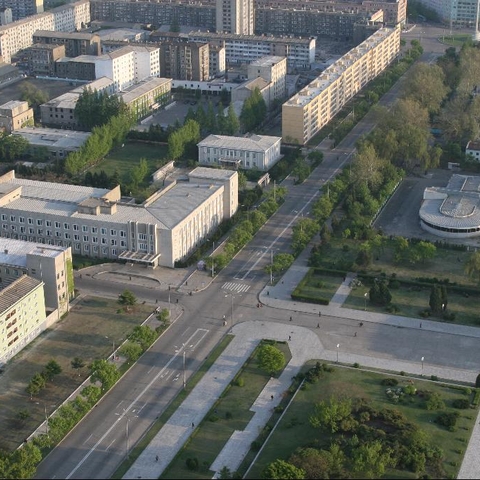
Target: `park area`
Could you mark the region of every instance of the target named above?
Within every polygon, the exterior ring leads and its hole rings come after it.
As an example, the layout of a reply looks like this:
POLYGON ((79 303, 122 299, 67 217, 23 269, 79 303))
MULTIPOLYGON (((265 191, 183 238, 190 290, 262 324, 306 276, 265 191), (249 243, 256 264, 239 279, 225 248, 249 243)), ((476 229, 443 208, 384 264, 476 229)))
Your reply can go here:
POLYGON ((445 35, 441 37, 440 38, 441 42, 447 45, 456 47, 459 46, 461 47, 463 44, 472 40, 472 35, 470 34, 458 34, 456 35, 445 35))
POLYGON ((110 177, 117 172, 122 183, 127 184, 131 182, 130 175, 133 167, 137 166, 143 157, 147 162, 148 168, 148 177, 167 162, 168 147, 163 145, 126 141, 123 147, 114 148, 104 159, 89 170, 92 173, 99 173, 103 170, 110 177))
POLYGON ((479 325, 480 291, 476 282, 465 273, 465 266, 472 253, 464 250, 436 247, 434 255, 430 258, 409 260, 409 251, 414 252, 417 244, 411 242, 399 253, 397 240, 384 237, 382 241, 371 247, 368 265, 359 265, 360 260, 364 260, 366 255, 360 255, 364 242, 348 239, 335 238, 324 244, 312 255, 311 264, 315 266, 298 286, 294 293, 305 301, 320 303, 330 300, 334 292, 347 272, 356 272, 360 281, 354 284, 351 293, 343 305, 346 308, 358 309, 381 313, 389 312, 397 315, 470 325, 479 325), (370 289, 376 281, 383 281, 391 294, 391 301, 384 305, 375 305, 369 297, 370 289), (445 288, 445 311, 434 313, 430 311, 430 298, 434 284, 445 288))
POLYGON ((398 376, 387 376, 379 373, 349 368, 316 364, 284 414, 246 478, 261 478, 269 464, 276 462, 277 468, 272 468, 264 478, 456 478, 477 416, 478 394, 475 389, 398 376), (283 460, 293 467, 278 464, 277 460, 283 460), (297 475, 287 477, 285 468, 297 475))
MULTIPOLYGON (((176 479, 200 478, 211 479, 213 473, 209 468, 219 454, 224 446, 236 430, 243 431, 254 414, 251 407, 272 376, 259 366, 258 358, 258 351, 268 342, 263 342, 252 354, 241 370, 195 431, 190 440, 178 454, 162 475, 161 478, 176 479)), ((291 355, 287 343, 275 343, 275 347, 283 353, 286 363, 290 362, 291 355)))
POLYGON ((3 407, 0 411, 0 429, 2 435, 0 448, 10 451, 16 448, 41 424, 45 417, 45 410, 49 414, 65 400, 88 376, 88 365, 94 360, 107 358, 112 354, 113 347, 117 348, 136 325, 141 324, 153 310, 151 305, 137 305, 131 308, 128 313, 114 300, 86 296, 74 305, 68 315, 42 334, 25 348, 5 366, 0 377, 0 403, 3 407), (62 372, 31 400, 25 389, 33 375, 41 370, 52 358, 61 366, 62 372), (76 356, 82 359, 85 365, 83 368, 73 369, 71 362, 76 356))

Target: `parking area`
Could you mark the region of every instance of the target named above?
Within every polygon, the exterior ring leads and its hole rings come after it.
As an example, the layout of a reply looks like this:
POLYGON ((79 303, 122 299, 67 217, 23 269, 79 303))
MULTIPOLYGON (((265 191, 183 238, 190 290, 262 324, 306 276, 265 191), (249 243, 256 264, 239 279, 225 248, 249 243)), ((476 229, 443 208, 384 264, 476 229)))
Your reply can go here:
MULTIPOLYGON (((453 172, 449 170, 437 169, 432 171, 426 176, 410 176, 406 177, 374 223, 375 228, 381 228, 386 235, 402 236, 408 238, 418 238, 430 241, 437 241, 442 239, 440 237, 430 234, 423 230, 420 225, 419 211, 423 198, 424 188, 432 186, 445 187, 453 173, 463 173, 460 171, 453 172)), ((448 243, 466 244, 478 247, 480 244, 480 237, 472 239, 462 239, 460 240, 448 239, 448 243)))

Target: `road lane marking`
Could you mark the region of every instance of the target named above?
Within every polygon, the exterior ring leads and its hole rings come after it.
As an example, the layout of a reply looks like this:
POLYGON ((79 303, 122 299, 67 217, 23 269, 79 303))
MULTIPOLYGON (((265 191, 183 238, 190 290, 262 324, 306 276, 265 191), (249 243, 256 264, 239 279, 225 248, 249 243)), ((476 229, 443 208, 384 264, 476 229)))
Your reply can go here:
MULTIPOLYGON (((65 477, 66 480, 70 479, 75 473, 87 460, 90 456, 118 424, 135 404, 151 387, 159 378, 163 372, 167 370, 171 363, 175 361, 184 347, 182 347, 167 363, 151 381, 138 395, 111 426, 97 442, 85 455, 72 471, 65 477)), ((209 331, 205 329, 197 329, 197 331, 192 334, 187 343, 191 342, 198 332, 203 331, 204 333, 202 340, 209 331)))
POLYGON ((90 434, 90 436, 84 441, 82 445, 83 445, 88 442, 93 435, 94 434, 90 434))
POLYGON ((116 440, 116 437, 108 446, 105 451, 108 451, 109 449, 116 440))

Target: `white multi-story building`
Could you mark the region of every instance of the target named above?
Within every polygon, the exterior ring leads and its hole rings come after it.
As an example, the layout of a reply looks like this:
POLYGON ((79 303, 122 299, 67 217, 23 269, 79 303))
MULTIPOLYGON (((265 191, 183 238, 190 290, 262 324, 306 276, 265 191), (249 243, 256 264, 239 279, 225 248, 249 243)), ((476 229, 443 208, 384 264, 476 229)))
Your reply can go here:
POLYGON ((56 311, 58 320, 69 308, 69 301, 73 298, 74 290, 74 282, 71 249, 67 247, 41 244, 9 238, 0 238, 0 289, 4 288, 25 274, 44 283, 45 306, 49 313, 56 311))
POLYGON ((245 35, 254 35, 254 0, 216 0, 216 31, 221 32, 245 35))
POLYGON ((449 26, 463 28, 465 27, 476 28, 478 3, 478 0, 420 0, 420 3, 432 9, 437 12, 443 22, 449 26))
POLYGON ((23 275, 5 288, 0 291, 0 365, 4 364, 21 350, 41 333, 47 326, 47 318, 44 300, 43 282, 30 277, 26 275, 23 275))
POLYGON ((218 76, 224 76, 226 69, 226 51, 224 46, 209 46, 209 68, 210 78, 214 78, 218 76))
POLYGON ((154 194, 141 205, 121 202, 120 186, 111 190, 22 179, 15 178, 14 170, 0 177, 0 236, 72 248, 72 253, 91 257, 117 259, 153 266, 161 265, 173 268, 176 261, 187 258, 218 226, 222 221, 232 217, 238 207, 238 174, 233 171, 197 168, 191 173, 189 182, 174 183, 154 194))
POLYGON ((80 0, 80 1, 64 5, 51 10, 47 12, 37 14, 26 18, 0 27, 0 53, 5 63, 11 63, 11 57, 21 50, 33 45, 33 35, 36 30, 48 30, 52 31, 57 30, 71 32, 81 28, 82 24, 87 24, 90 20, 90 5, 89 0, 80 0))
POLYGON ((43 12, 44 11, 43 0, 0 0, 0 8, 9 8, 11 11, 12 20, 14 21, 43 12))
POLYGON ((204 165, 230 167, 243 169, 267 171, 283 157, 280 152, 281 142, 281 137, 258 135, 252 135, 248 137, 240 137, 217 135, 210 135, 197 144, 199 151, 199 163, 204 165))
POLYGON ((134 57, 135 79, 135 84, 142 81, 149 77, 160 77, 160 50, 158 47, 148 46, 129 46, 133 51, 134 57))
POLYGON ((343 56, 323 71, 322 74, 282 105, 282 136, 285 142, 292 143, 305 144, 321 130, 342 108, 348 101, 386 68, 398 55, 400 48, 400 27, 391 28, 383 28, 377 31, 366 40, 343 56))
POLYGON ((260 77, 267 81, 269 84, 269 102, 272 102, 277 99, 284 99, 286 94, 287 59, 285 57, 273 56, 266 56, 254 61, 248 65, 248 79, 254 79, 260 77))
POLYGON ((128 46, 97 57, 91 57, 90 61, 95 64, 95 74, 96 78, 105 77, 112 79, 114 83, 116 91, 123 90, 129 87, 135 83, 135 58, 134 51, 128 46))
POLYGON ((225 33, 218 33, 193 31, 188 34, 189 40, 199 42, 207 42, 211 45, 225 46, 226 50, 226 60, 228 64, 239 63, 249 63, 265 56, 279 56, 287 58, 287 66, 289 71, 299 68, 303 69, 308 68, 315 60, 316 39, 313 37, 307 38, 285 37, 275 37, 255 35, 240 35, 225 33))

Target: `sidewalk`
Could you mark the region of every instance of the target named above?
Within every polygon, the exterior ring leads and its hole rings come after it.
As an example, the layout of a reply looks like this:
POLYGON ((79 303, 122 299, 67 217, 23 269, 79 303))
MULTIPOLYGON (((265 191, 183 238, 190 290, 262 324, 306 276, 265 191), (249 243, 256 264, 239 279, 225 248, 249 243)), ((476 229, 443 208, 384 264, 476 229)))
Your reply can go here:
MULTIPOLYGON (((280 377, 269 382, 254 402, 251 409, 255 413, 244 431, 235 431, 211 466, 217 476, 220 469, 226 466, 232 471, 236 471, 261 430, 265 426, 273 411, 280 401, 283 392, 289 388, 292 378, 306 361, 312 359, 320 359, 334 363, 336 359, 336 351, 325 350, 317 335, 311 335, 312 331, 303 327, 270 322, 252 321, 235 325, 233 329, 235 337, 219 358, 139 457, 124 477, 128 479, 149 478, 158 478, 187 441, 196 428, 202 421, 239 370, 255 347, 262 339, 266 338, 284 341, 290 336, 289 346, 292 354, 291 360, 280 377)), ((365 367, 409 372, 420 375, 421 371, 418 362, 406 362, 382 358, 378 359, 367 356, 342 353, 341 362, 352 364, 356 362, 365 367)), ((480 443, 480 430, 477 421, 472 436, 471 447, 468 448, 462 471, 467 471, 468 475, 459 478, 480 478, 480 466, 476 448, 480 443)), ((432 373, 447 379, 475 382, 476 372, 457 369, 437 368, 432 367, 432 373)))

